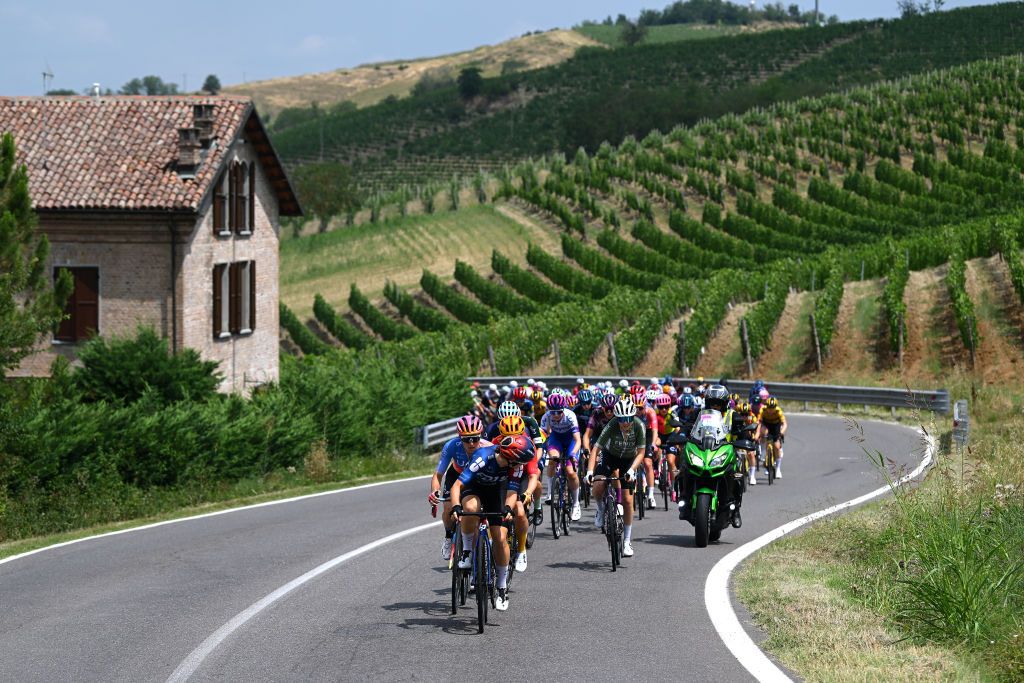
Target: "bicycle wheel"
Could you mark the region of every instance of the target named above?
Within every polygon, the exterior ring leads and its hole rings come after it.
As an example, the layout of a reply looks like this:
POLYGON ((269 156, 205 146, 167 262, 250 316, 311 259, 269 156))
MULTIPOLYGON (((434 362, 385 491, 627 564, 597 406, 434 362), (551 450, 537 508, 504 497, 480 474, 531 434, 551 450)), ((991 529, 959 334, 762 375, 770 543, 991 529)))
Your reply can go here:
POLYGON ((529 512, 527 535, 526 544, 527 549, 532 548, 536 537, 537 527, 537 519, 536 515, 531 509, 529 512))
MULTIPOLYGON (((583 479, 582 474, 580 477, 580 491, 583 502, 583 507, 589 509, 591 494, 591 487, 583 479)), ((579 470, 576 471, 579 475, 579 470)))
POLYGON ((567 481, 563 478, 559 486, 562 492, 561 501, 561 524, 564 535, 569 536, 569 526, 571 511, 570 496, 567 481))
POLYGON ((663 496, 664 511, 668 512, 669 500, 669 480, 670 476, 668 469, 667 460, 663 459, 661 470, 661 488, 663 496))
POLYGON ((619 542, 617 536, 617 512, 614 501, 606 509, 606 534, 608 538, 612 561, 612 571, 615 572, 619 563, 619 542))
MULTIPOLYGON (((463 583, 462 576, 463 572, 458 567, 456 562, 451 566, 452 580, 451 613, 456 615, 458 606, 463 583)), ((457 557, 461 558, 462 546, 461 533, 456 532, 457 539, 454 548, 453 557, 457 557)), ((462 601, 464 605, 464 597, 462 601)))
POLYGON ((553 536, 554 539, 558 539, 560 534, 559 529, 560 524, 559 511, 560 492, 558 489, 558 484, 555 482, 550 503, 550 518, 553 536))
POLYGON ((644 487, 639 478, 635 480, 633 495, 635 507, 638 513, 638 517, 641 521, 645 517, 646 501, 646 494, 644 490, 644 487))
POLYGON ((772 485, 775 477, 775 450, 773 445, 769 444, 766 449, 766 459, 765 463, 767 471, 767 476, 769 485, 772 485))
POLYGON ((488 578, 487 540, 483 537, 485 532, 479 532, 477 539, 474 561, 475 596, 477 604, 478 632, 483 633, 487 618, 489 597, 487 584, 488 578))

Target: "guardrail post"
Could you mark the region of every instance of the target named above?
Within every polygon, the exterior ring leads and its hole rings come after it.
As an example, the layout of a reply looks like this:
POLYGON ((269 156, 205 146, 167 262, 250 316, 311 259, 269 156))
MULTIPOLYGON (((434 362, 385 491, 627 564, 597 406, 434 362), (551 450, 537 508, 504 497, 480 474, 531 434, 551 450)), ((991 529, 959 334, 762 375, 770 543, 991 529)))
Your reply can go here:
POLYGON ((860 269, 860 276, 859 280, 862 281, 864 280, 865 272, 865 261, 866 260, 862 259, 860 269))

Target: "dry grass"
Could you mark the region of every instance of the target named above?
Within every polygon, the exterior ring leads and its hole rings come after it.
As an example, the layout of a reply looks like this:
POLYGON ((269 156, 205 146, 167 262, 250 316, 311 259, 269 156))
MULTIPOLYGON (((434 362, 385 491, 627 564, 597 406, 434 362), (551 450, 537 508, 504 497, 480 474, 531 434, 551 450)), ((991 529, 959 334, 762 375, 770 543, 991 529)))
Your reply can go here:
POLYGON ((370 64, 327 72, 249 82, 224 88, 225 94, 248 95, 253 97, 261 114, 272 114, 286 107, 306 107, 315 101, 324 107, 343 101, 351 101, 362 107, 377 103, 389 96, 403 97, 409 94, 416 83, 427 73, 449 72, 454 78, 463 67, 471 65, 481 68, 485 77, 499 75, 505 62, 514 61, 524 64, 523 69, 535 69, 560 63, 570 58, 580 46, 602 46, 602 43, 571 30, 553 30, 545 33, 517 38, 494 45, 484 46, 464 52, 428 58, 370 64))
POLYGON ((352 281, 371 299, 381 296, 386 279, 405 287, 416 287, 424 267, 446 278, 452 274, 456 259, 466 261, 484 273, 490 272, 491 249, 496 248, 520 264, 525 263, 526 244, 531 241, 556 254, 560 247, 555 234, 528 220, 514 220, 508 216, 516 211, 513 207, 469 206, 457 212, 445 212, 335 230, 324 234, 283 241, 281 251, 281 299, 301 318, 311 316, 313 297, 319 291, 341 314, 348 310, 347 299, 352 281))

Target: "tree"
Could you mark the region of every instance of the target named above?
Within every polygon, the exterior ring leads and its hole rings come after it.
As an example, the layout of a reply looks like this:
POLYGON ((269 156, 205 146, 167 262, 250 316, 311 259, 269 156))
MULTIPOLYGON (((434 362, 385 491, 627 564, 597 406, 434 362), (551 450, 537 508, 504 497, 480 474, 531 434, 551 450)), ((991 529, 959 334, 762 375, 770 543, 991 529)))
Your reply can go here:
POLYGON ((304 207, 316 215, 319 220, 319 232, 325 232, 331 218, 343 212, 358 208, 360 200, 348 166, 335 162, 302 165, 295 171, 295 183, 299 199, 304 207))
POLYGON ((627 46, 631 47, 637 45, 646 37, 647 31, 647 26, 634 22, 628 21, 622 26, 621 33, 621 38, 623 43, 627 46))
POLYGON ((480 68, 471 66, 462 69, 457 79, 457 83, 460 96, 463 100, 469 100, 479 95, 483 88, 483 78, 480 68))
POLYGON ((917 16, 941 11, 945 3, 945 0, 897 0, 897 6, 902 17, 906 17, 917 16))
POLYGON ((150 96, 169 95, 174 95, 178 93, 178 88, 176 83, 166 83, 158 76, 152 75, 148 75, 142 78, 134 78, 126 83, 120 90, 120 94, 129 95, 146 95, 150 96))
POLYGON ((201 90, 211 95, 218 95, 222 87, 218 77, 214 74, 211 74, 206 77, 201 90))
POLYGON ((16 367, 23 358, 31 353, 38 339, 56 326, 63 316, 63 308, 74 286, 70 274, 63 268, 52 286, 46 266, 50 247, 46 235, 36 235, 36 217, 29 197, 27 172, 24 166, 15 166, 15 142, 9 133, 0 138, 0 373, 16 367))

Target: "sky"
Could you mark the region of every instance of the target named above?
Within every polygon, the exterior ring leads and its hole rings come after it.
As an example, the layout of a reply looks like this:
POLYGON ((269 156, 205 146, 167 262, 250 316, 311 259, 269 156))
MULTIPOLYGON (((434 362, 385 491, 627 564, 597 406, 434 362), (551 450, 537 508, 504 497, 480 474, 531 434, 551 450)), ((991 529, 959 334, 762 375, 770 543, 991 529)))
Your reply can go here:
MULTIPOLYGON (((0 96, 42 94, 44 70, 54 74, 49 88, 81 91, 96 82, 115 91, 130 79, 151 74, 190 90, 198 90, 207 74, 216 74, 224 85, 343 68, 376 61, 434 56, 499 42, 533 30, 568 28, 582 21, 622 13, 634 18, 642 8, 663 8, 669 0, 361 0, 260 2, 256 0, 179 0, 173 3, 145 0, 0 0, 0 37, 9 56, 0 72, 0 96)), ((819 0, 822 14, 836 14, 843 20, 895 16, 897 0, 819 0)), ((992 3, 992 0, 947 0, 946 8, 992 3)), ((813 9, 813 0, 785 0, 785 4, 798 1, 804 10, 813 9)))

